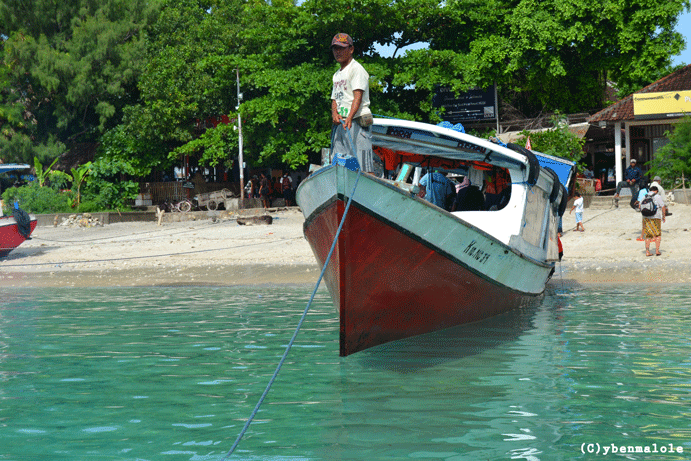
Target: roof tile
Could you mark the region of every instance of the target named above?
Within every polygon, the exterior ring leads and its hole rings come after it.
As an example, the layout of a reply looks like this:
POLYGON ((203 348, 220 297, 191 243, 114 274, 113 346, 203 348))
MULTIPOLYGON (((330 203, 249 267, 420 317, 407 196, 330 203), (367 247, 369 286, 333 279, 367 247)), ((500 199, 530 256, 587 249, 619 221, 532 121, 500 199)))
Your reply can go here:
POLYGON ((624 98, 620 101, 596 113, 587 120, 591 123, 602 121, 621 121, 634 120, 633 99, 634 94, 658 92, 681 91, 686 91, 691 90, 691 64, 684 67, 666 76, 636 92, 624 98))

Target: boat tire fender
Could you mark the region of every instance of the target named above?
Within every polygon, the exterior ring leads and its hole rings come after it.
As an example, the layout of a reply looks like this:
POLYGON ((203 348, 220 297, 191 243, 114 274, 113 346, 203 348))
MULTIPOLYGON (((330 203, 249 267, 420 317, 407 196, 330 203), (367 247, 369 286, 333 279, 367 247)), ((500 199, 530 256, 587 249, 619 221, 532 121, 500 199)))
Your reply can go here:
POLYGON ((562 196, 561 201, 559 205, 558 212, 558 216, 563 216, 567 207, 567 203, 569 199, 567 190, 564 186, 560 184, 560 187, 562 192, 562 196))
POLYGON ((561 184, 559 180, 558 176, 554 170, 548 167, 543 167, 553 179, 553 184, 549 199, 553 203, 555 202, 559 194, 561 184))
POLYGON ((537 158, 531 151, 521 146, 514 143, 508 143, 507 147, 514 151, 519 153, 523 155, 527 158, 529 165, 529 169, 527 183, 530 185, 535 185, 538 179, 541 167, 537 158))
POLYGON ((12 214, 14 218, 17 225, 17 229, 20 235, 29 241, 31 238, 31 219, 28 213, 17 206, 15 206, 12 214))

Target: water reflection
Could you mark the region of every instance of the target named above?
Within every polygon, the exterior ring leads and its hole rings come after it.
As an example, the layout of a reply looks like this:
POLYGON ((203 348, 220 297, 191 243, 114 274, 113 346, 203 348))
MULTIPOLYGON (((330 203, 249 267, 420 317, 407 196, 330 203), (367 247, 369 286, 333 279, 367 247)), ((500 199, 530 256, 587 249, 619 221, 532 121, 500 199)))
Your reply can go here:
POLYGON ((469 325, 463 325, 428 334, 400 340, 369 349, 355 355, 353 360, 366 368, 381 368, 402 373, 416 372, 423 368, 433 367, 481 353, 509 342, 514 341, 529 329, 533 328, 534 317, 543 299, 540 297, 524 307, 469 325))
MULTIPOLYGON (((559 460, 584 459, 579 450, 582 443, 675 443, 691 453, 689 426, 691 290, 685 287, 556 287, 547 292, 542 302, 479 323, 391 343, 344 358, 338 357, 338 324, 326 291, 320 294, 277 381, 233 459, 441 459, 452 460, 505 459, 559 460)), ((4 290, 0 322, 0 458, 17 459, 163 459, 219 459, 227 452, 270 378, 304 308, 309 290, 277 288, 257 290, 165 287, 109 290, 4 290)))

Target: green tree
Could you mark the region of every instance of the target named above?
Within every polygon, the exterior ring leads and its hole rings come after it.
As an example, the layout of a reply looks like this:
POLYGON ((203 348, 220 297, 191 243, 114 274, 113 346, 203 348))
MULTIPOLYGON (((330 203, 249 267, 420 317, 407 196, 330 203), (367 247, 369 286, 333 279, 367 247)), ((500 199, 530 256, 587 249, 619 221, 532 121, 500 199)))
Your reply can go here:
POLYGON ((57 157, 50 166, 46 169, 44 169, 42 164, 38 158, 34 157, 34 170, 36 175, 36 179, 39 185, 39 187, 43 187, 51 172, 51 170, 57 161, 57 157))
POLYGON ((81 201, 81 188, 87 177, 91 171, 92 163, 88 162, 76 168, 72 168, 73 188, 76 188, 76 204, 78 208, 81 201))
POLYGON ((671 132, 666 132, 665 136, 669 139, 669 143, 657 150, 654 158, 645 164, 650 168, 649 172, 650 178, 658 175, 663 179, 662 183, 663 187, 671 189, 677 187, 686 187, 685 183, 691 175, 691 116, 687 115, 676 124, 671 132))
POLYGON ((522 131, 519 144, 525 144, 529 137, 532 149, 539 152, 553 156, 567 159, 572 161, 577 162, 584 156, 583 149, 585 140, 579 137, 568 129, 568 125, 557 113, 551 120, 553 127, 542 131, 522 131))
MULTIPOLYGON (((472 36, 467 53, 462 47, 459 53, 466 56, 459 78, 463 84, 478 84, 485 87, 496 81, 503 101, 529 118, 546 111, 560 110, 563 114, 603 107, 606 84, 613 81, 621 95, 626 95, 668 73, 672 57, 684 48, 683 36, 674 30, 680 13, 691 6, 688 0, 677 0, 660 4, 652 4, 643 0, 547 1, 521 0, 491 2, 481 5, 473 1, 452 1, 443 10, 456 11, 461 23, 455 30, 457 36, 472 36)), ((430 50, 418 51, 424 55, 441 50, 456 51, 454 32, 445 35, 445 40, 432 42, 430 50)), ((422 62, 420 72, 425 72, 422 62)))
POLYGON ((84 185, 80 207, 80 211, 86 212, 110 210, 125 210, 129 208, 127 204, 134 200, 139 191, 139 184, 134 178, 140 177, 135 166, 125 160, 101 157, 91 164, 89 171, 89 181, 84 185))
POLYGON ((237 132, 229 125, 210 125, 209 121, 224 115, 236 120, 241 112, 246 159, 261 164, 283 163, 294 167, 305 164, 310 156, 329 144, 330 127, 329 108, 331 77, 336 67, 328 45, 335 32, 349 32, 355 40, 356 58, 369 70, 372 107, 376 114, 436 122, 441 117, 432 106, 432 96, 440 85, 460 92, 474 86, 486 87, 497 82, 503 107, 511 107, 522 116, 531 117, 546 111, 576 112, 603 107, 604 88, 611 80, 623 93, 641 87, 667 71, 671 59, 683 46, 682 36, 673 30, 679 13, 690 6, 689 0, 672 0, 662 5, 636 0, 574 0, 568 2, 525 0, 455 0, 441 3, 429 0, 309 0, 299 3, 288 0, 163 0, 158 18, 147 27, 145 65, 139 67, 136 90, 124 106, 121 125, 113 126, 119 114, 96 126, 110 129, 102 139, 107 158, 129 165, 142 174, 168 166, 182 155, 195 155, 200 162, 211 165, 231 162, 235 155, 237 132), (238 105, 235 83, 238 68, 245 100, 238 105), (396 50, 393 57, 381 55, 379 45, 390 45, 396 50), (402 52, 407 45, 425 44, 425 48, 402 52))
POLYGON ((423 0, 405 0, 394 5, 382 0, 308 0, 299 6, 274 3, 251 4, 252 10, 243 15, 243 46, 237 60, 243 76, 250 84, 249 96, 242 108, 250 142, 257 141, 255 154, 268 160, 278 157, 289 164, 301 164, 306 158, 306 153, 328 145, 328 112, 330 77, 336 67, 328 47, 331 36, 338 31, 348 31, 355 38, 356 58, 363 63, 371 75, 370 92, 374 113, 435 122, 440 120, 430 102, 439 85, 462 91, 474 86, 486 87, 497 82, 503 103, 531 118, 545 111, 578 112, 603 107, 606 83, 613 80, 624 93, 638 88, 658 78, 669 69, 670 56, 677 54, 683 45, 682 36, 674 30, 678 14, 690 5, 688 0, 675 0, 662 6, 648 4, 642 1, 577 1, 567 5, 555 1, 539 2, 533 0, 482 2, 464 0, 440 3, 423 0), (389 44, 397 48, 426 42, 426 48, 386 58, 379 54, 377 45, 389 44), (272 30, 269 24, 280 24, 272 30))
POLYGON ((68 2, 5 0, 0 2, 0 40, 2 44, 2 72, 0 76, 0 150, 11 161, 27 161, 35 156, 48 163, 76 143, 97 141, 104 130, 119 123, 123 108, 138 100, 137 80, 144 63, 145 29, 155 18, 157 2, 140 0, 115 0, 107 2, 80 0, 68 2))
POLYGON ((143 175, 158 167, 168 168, 180 155, 197 154, 205 164, 216 165, 227 160, 233 145, 237 146, 237 134, 222 124, 212 129, 210 121, 232 113, 236 105, 234 67, 229 56, 232 49, 238 46, 236 35, 242 5, 240 1, 231 2, 208 0, 167 0, 162 3, 159 19, 148 29, 146 65, 138 82, 140 99, 124 111, 123 123, 109 131, 103 140, 108 157, 130 162, 143 175), (130 161, 134 155, 140 158, 130 161))

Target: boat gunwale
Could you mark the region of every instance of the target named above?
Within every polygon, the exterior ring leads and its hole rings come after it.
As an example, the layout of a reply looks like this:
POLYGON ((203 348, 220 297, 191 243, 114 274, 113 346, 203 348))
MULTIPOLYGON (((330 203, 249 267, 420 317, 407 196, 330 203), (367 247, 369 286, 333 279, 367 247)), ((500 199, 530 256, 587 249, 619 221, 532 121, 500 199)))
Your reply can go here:
MULTIPOLYGON (((476 275, 496 285, 521 294, 532 296, 539 296, 544 290, 538 293, 522 291, 504 284, 471 267, 445 250, 412 232, 404 227, 371 210, 355 199, 352 205, 362 212, 367 214, 391 227, 464 268, 476 275)), ((411 196, 398 188, 379 178, 369 175, 367 179, 374 180, 374 182, 408 198, 417 201, 424 206, 443 213, 445 217, 451 218, 459 224, 497 244, 501 250, 510 251, 516 256, 530 263, 546 269, 554 267, 554 264, 537 260, 504 243, 485 231, 449 212, 415 196, 411 196)), ((303 233, 319 215, 339 200, 345 202, 353 199, 337 192, 317 206, 305 220, 303 224, 303 233)), ((341 165, 330 165, 318 171, 326 171, 341 165)), ((311 176, 304 180, 303 184, 315 178, 311 176)))
MULTIPOLYGON (((17 222, 13 215, 5 215, 4 216, 0 216, 0 225, 4 226, 9 225, 17 224, 17 222)), ((33 215, 29 215, 30 217, 30 222, 37 221, 37 218, 33 215)))

